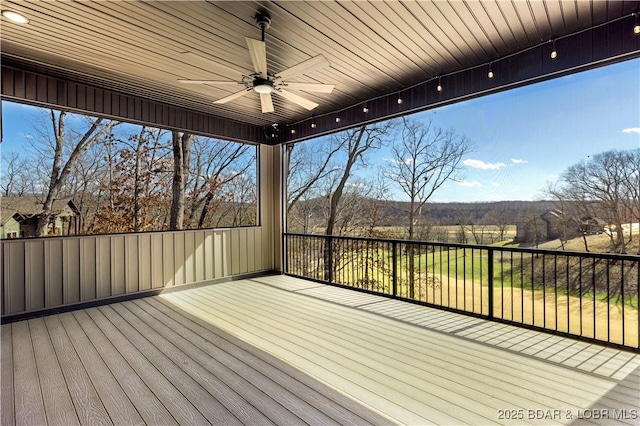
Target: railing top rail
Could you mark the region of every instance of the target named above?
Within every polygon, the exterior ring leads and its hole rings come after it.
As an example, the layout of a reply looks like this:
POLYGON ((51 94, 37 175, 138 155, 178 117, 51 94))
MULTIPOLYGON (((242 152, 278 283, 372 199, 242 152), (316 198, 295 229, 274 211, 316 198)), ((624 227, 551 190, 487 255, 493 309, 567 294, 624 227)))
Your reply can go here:
POLYGON ((103 237, 126 236, 148 235, 157 234, 167 234, 179 232, 184 233, 204 231, 216 231, 216 232, 240 229, 260 228, 263 225, 242 225, 244 226, 230 227, 204 228, 172 230, 158 230, 131 232, 119 232, 107 233, 85 234, 63 235, 50 235, 42 237, 28 237, 6 238, 0 238, 0 244, 7 243, 20 243, 36 241, 43 241, 59 239, 89 239, 103 237))
POLYGON ((313 234, 293 233, 285 232, 285 236, 311 237, 318 238, 329 238, 340 240, 351 240, 390 243, 399 243, 421 245, 425 245, 437 247, 458 248, 464 248, 508 252, 538 254, 544 254, 556 256, 565 256, 602 259, 640 261, 640 255, 612 253, 603 253, 572 251, 543 249, 516 247, 511 247, 493 246, 473 244, 453 243, 434 242, 415 240, 380 238, 329 235, 321 234, 313 234))

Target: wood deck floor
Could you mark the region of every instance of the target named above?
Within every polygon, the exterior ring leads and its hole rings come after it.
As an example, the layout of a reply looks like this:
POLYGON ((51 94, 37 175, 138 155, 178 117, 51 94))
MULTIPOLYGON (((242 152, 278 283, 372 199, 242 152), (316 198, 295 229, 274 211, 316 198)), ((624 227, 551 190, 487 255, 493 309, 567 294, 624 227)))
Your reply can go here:
POLYGON ((19 424, 276 424, 280 425, 379 424, 585 424, 638 424, 640 406, 640 355, 582 342, 284 276, 271 276, 208 286, 84 310, 2 325, 2 425, 19 424))

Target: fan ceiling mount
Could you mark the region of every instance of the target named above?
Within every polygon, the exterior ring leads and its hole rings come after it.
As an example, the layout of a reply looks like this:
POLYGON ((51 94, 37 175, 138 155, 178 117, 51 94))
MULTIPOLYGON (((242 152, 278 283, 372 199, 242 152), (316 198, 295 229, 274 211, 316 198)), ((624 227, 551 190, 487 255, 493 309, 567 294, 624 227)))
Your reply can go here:
POLYGON ((215 101, 214 103, 223 104, 233 100, 251 92, 255 92, 259 94, 263 113, 274 112, 272 94, 278 95, 309 110, 313 109, 319 105, 308 99, 290 91, 288 89, 320 93, 331 93, 335 85, 316 83, 299 83, 287 81, 289 78, 304 74, 317 69, 330 66, 330 64, 323 55, 318 55, 291 67, 276 74, 269 73, 267 69, 265 30, 271 26, 271 19, 267 13, 257 13, 255 17, 256 24, 261 30, 261 41, 247 37, 245 38, 254 68, 254 72, 250 74, 239 73, 243 76, 240 81, 226 80, 201 80, 181 79, 177 81, 187 84, 232 85, 238 84, 244 86, 242 90, 215 101))

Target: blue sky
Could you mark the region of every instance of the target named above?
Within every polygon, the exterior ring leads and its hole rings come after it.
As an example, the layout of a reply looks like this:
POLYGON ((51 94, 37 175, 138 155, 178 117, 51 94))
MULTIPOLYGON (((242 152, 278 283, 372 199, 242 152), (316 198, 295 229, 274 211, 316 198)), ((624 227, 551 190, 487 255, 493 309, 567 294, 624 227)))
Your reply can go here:
MULTIPOLYGON (((566 168, 596 153, 614 149, 640 149, 640 58, 617 64, 451 105, 415 115, 427 119, 431 116, 437 126, 451 129, 470 138, 475 146, 475 150, 463 158, 462 182, 449 182, 433 195, 432 200, 441 202, 460 201, 530 200, 539 199, 548 181, 555 181, 566 168)), ((390 153, 379 153, 378 162, 390 157, 390 153)), ((403 199, 397 192, 395 198, 403 199)))
MULTIPOLYGON (((455 201, 466 202, 506 200, 537 200, 548 182, 556 180, 567 167, 596 153, 612 149, 640 149, 640 59, 634 59, 610 66, 568 76, 420 113, 414 117, 433 118, 435 125, 466 135, 473 142, 475 150, 463 158, 462 182, 448 182, 433 196, 432 201, 445 202, 455 201)), ((23 105, 5 102, 2 109, 4 138, 1 148, 2 153, 24 150, 25 139, 32 130, 33 108, 23 105)), ((391 152, 382 150, 370 158, 381 169, 391 156, 391 152)), ((400 191, 394 191, 394 199, 404 199, 400 191)))

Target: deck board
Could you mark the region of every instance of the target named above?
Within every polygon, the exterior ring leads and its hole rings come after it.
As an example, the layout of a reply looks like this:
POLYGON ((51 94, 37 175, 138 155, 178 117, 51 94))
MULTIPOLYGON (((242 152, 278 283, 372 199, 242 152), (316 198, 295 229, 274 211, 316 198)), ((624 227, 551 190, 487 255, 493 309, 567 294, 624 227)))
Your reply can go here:
POLYGON ((248 367, 255 370, 299 396, 306 402, 316 408, 320 407, 324 413, 342 424, 379 424, 381 417, 377 416, 351 400, 347 399, 333 389, 327 387, 286 363, 263 352, 257 350, 252 346, 231 337, 217 328, 212 328, 204 321, 194 316, 187 317, 181 312, 177 311, 175 306, 160 299, 146 299, 137 303, 146 303, 161 313, 160 318, 185 327, 181 331, 190 337, 205 350, 210 351, 213 345, 241 361, 248 367))
MULTIPOLYGON (((640 410, 640 355, 421 306, 289 277, 271 276, 207 286, 2 326, 2 424, 63 424, 88 423, 141 424, 377 424, 567 424, 576 419, 528 417, 529 410, 560 410, 573 413, 590 409, 640 410), (504 409, 524 410, 525 417, 517 420, 499 419, 498 412, 504 409)), ((631 419, 609 419, 608 424, 634 424, 631 419)), ((594 419, 578 419, 577 424, 595 424, 594 419)))
POLYGON ((79 424, 79 420, 75 412, 72 400, 64 380, 64 377, 59 364, 45 325, 44 320, 40 319, 29 320, 29 328, 32 336, 33 346, 43 400, 48 421, 55 424, 68 425, 79 424))
POLYGON ((13 356, 14 374, 14 387, 15 421, 19 424, 41 424, 46 422, 46 415, 40 387, 36 363, 29 328, 28 322, 21 322, 12 325, 13 356))
POLYGON ((111 420, 116 424, 144 424, 143 420, 140 415, 123 390, 113 374, 81 328, 73 314, 68 313, 60 315, 60 319, 79 357, 82 362, 93 385, 111 420))
MULTIPOLYGON (((136 308, 136 316, 159 332, 173 344, 183 350, 187 356, 196 361, 209 371, 215 371, 217 376, 225 383, 229 383, 234 387, 223 393, 223 395, 233 394, 237 399, 234 406, 238 407, 236 411, 243 411, 242 406, 248 403, 265 414, 276 423, 299 423, 301 419, 310 424, 330 424, 334 423, 331 418, 325 415, 319 410, 282 386, 274 382, 258 371, 248 367, 243 361, 239 360, 227 352, 211 344, 200 347, 192 342, 197 341, 196 337, 186 327, 169 323, 162 323, 164 316, 147 304, 138 301, 125 306, 136 308), (290 417, 278 412, 274 409, 280 406, 292 411, 297 417, 290 417), (249 400, 242 399, 241 395, 245 395, 249 400), (193 338, 188 340, 185 335, 193 338)), ((252 420, 251 416, 243 415, 247 422, 252 420)), ((225 405, 229 406, 233 401, 225 401, 225 405)))
POLYGON ((80 423, 84 424, 89 423, 108 424, 112 422, 97 392, 96 388, 78 355, 61 321, 60 316, 55 316, 45 317, 45 322, 54 348, 56 353, 80 423))
MULTIPOLYGON (((256 424, 269 424, 273 421, 286 421, 290 423, 298 419, 284 416, 279 418, 278 413, 269 411, 274 405, 265 404, 262 411, 239 395, 247 394, 255 397, 255 393, 259 390, 241 378, 228 371, 213 356, 203 356, 188 342, 178 337, 165 328, 162 329, 162 334, 149 325, 154 321, 133 303, 113 306, 120 316, 131 324, 136 324, 136 328, 156 349, 166 357, 165 360, 183 360, 179 366, 180 374, 173 374, 172 381, 176 385, 175 380, 186 380, 182 386, 188 399, 197 405, 198 410, 207 418, 215 418, 224 423, 239 424, 238 418, 231 413, 226 407, 233 407, 238 416, 256 424), (239 389, 239 394, 232 386, 236 385, 239 389), (206 391, 213 390, 213 394, 206 391), (215 371, 215 375, 210 372, 215 371), (272 416, 273 420, 268 420, 272 416)), ((143 351, 148 354, 150 347, 143 351)))
POLYGON ((97 322, 114 344, 125 356, 135 370, 161 401, 179 424, 206 424, 207 420, 192 404, 200 402, 195 398, 204 396, 194 380, 176 368, 174 362, 163 355, 133 327, 132 327, 114 311, 113 305, 88 310, 89 315, 97 322), (190 401, 186 395, 194 396, 194 401, 190 401))
POLYGON ((1 371, 0 382, 2 385, 0 392, 0 424, 7 425, 15 423, 14 402, 14 378, 13 355, 12 334, 11 330, 12 326, 9 324, 1 325, 1 341, 0 343, 1 357, 0 367, 1 371))
POLYGON ((104 362, 112 373, 120 386, 140 415, 144 423, 151 424, 176 425, 175 420, 135 371, 107 337, 95 323, 86 311, 75 311, 73 315, 90 341, 92 346, 102 359, 96 359, 95 363, 104 362))

